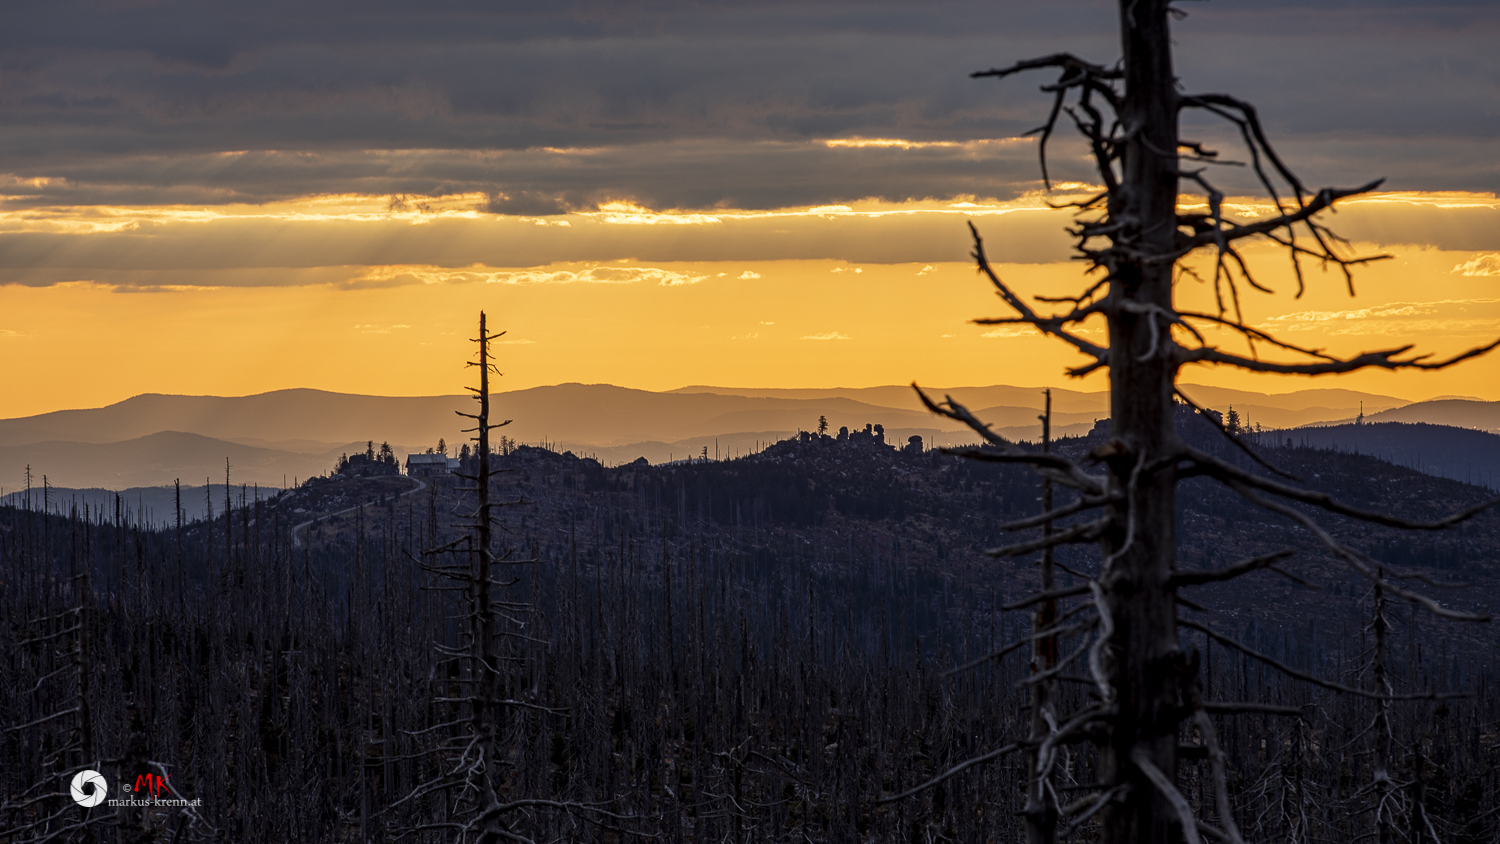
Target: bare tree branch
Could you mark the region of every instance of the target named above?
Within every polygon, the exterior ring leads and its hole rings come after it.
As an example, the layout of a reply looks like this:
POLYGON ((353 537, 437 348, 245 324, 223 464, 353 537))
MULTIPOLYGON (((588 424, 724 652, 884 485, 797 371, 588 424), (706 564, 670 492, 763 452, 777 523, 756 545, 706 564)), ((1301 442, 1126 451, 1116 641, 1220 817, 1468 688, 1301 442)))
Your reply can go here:
POLYGON ((1131 760, 1136 766, 1167 800, 1177 814, 1183 836, 1188 844, 1202 844, 1198 834, 1198 823, 1186 799, 1170 780, 1151 760, 1144 750, 1138 747, 1131 752, 1131 760))
POLYGON ((1018 556, 1035 551, 1070 544, 1088 543, 1097 540, 1112 523, 1112 519, 1106 517, 1084 523, 1032 540, 986 550, 986 555, 993 557, 1018 556))
POLYGON ((893 796, 881 798, 874 802, 878 805, 899 801, 931 788, 974 766, 993 761, 1022 748, 1023 743, 1011 743, 979 756, 967 760, 952 767, 946 771, 919 785, 893 796))
POLYGON ((1183 455, 1211 476, 1225 482, 1233 481, 1283 497, 1321 508, 1330 512, 1385 526, 1411 530, 1441 530, 1456 525, 1500 504, 1500 497, 1477 504, 1435 521, 1422 522, 1398 517, 1345 504, 1325 493, 1294 487, 1248 472, 1212 456, 1183 445, 1183 455))
POLYGON ((1279 363, 1255 360, 1209 347, 1190 349, 1178 348, 1176 355, 1178 365, 1190 363, 1212 363, 1228 365, 1251 371, 1271 373, 1315 375, 1347 373, 1366 368, 1434 370, 1445 368, 1466 360, 1483 355, 1500 346, 1500 338, 1489 344, 1472 348, 1466 351, 1438 361, 1428 361, 1430 354, 1399 358, 1414 348, 1410 345, 1388 350, 1368 352, 1346 359, 1335 359, 1312 363, 1279 363))
POLYGON ((1253 713, 1297 717, 1307 720, 1313 710, 1313 706, 1309 704, 1301 707, 1296 707, 1250 702, 1226 702, 1208 701, 1201 704, 1202 710, 1210 714, 1228 715, 1253 713))
POLYGON ((1114 503, 1118 503, 1123 500, 1120 496, 1094 497, 1083 496, 1071 504, 1042 513, 1038 515, 1008 522, 1001 527, 1006 530, 1018 530, 1036 527, 1080 512, 1114 503))
POLYGON ((1488 622, 1490 615, 1482 613, 1467 613, 1446 608, 1427 597, 1387 581, 1357 552, 1334 539, 1325 529, 1314 520, 1291 507, 1264 498, 1237 481, 1226 481, 1228 485, 1246 499, 1268 510, 1285 515, 1301 524, 1312 533, 1331 551, 1372 582, 1406 600, 1421 606, 1434 615, 1452 620, 1488 622))
POLYGON ((973 222, 968 221, 973 243, 972 255, 982 273, 986 275, 997 292, 1020 316, 1022 321, 1035 327, 1042 332, 1062 339, 1084 354, 1094 358, 1095 364, 1073 371, 1080 375, 1103 364, 1107 353, 1105 348, 1089 342, 1065 330, 1064 326, 1074 321, 1070 316, 1042 317, 1037 314, 1003 282, 988 261, 982 239, 973 222))
POLYGON ((1180 388, 1174 388, 1176 395, 1198 412, 1200 416, 1208 421, 1232 444, 1264 468, 1276 474, 1294 481, 1301 481, 1301 478, 1274 466, 1257 454, 1233 434, 1226 430, 1217 418, 1191 400, 1180 388))
POLYGON ((978 419, 965 407, 948 396, 941 405, 934 402, 914 383, 913 388, 929 411, 964 424, 984 439, 989 448, 964 447, 945 449, 947 453, 983 461, 1029 463, 1057 482, 1096 497, 1106 495, 1106 486, 1103 479, 1085 472, 1076 462, 1054 452, 1027 451, 995 434, 991 427, 978 419))
POLYGON ((1353 687, 1320 678, 1298 670, 1214 630, 1207 625, 1182 618, 1178 624, 1201 632, 1219 642, 1299 680, 1337 692, 1378 700, 1435 700, 1464 696, 1455 693, 1383 694, 1353 687))
POLYGON ((1225 568, 1215 570, 1178 572, 1173 574, 1169 582, 1172 587, 1177 588, 1200 585, 1233 579, 1262 568, 1272 567, 1275 563, 1293 555, 1294 551, 1287 549, 1253 557, 1225 568))
POLYGON ((1041 89, 1055 94, 1049 115, 1043 125, 1026 133, 1027 135, 1040 134, 1039 151, 1041 171, 1045 187, 1052 188, 1047 166, 1046 148, 1069 89, 1082 87, 1085 94, 1097 93, 1106 98, 1118 112, 1118 98, 1106 81, 1122 78, 1123 74, 1117 69, 1111 69, 1089 63, 1071 54, 1059 53, 1048 56, 1019 62, 1007 68, 973 72, 971 78, 993 77, 1002 78, 1028 70, 1053 67, 1062 69, 1062 74, 1057 82, 1041 89))

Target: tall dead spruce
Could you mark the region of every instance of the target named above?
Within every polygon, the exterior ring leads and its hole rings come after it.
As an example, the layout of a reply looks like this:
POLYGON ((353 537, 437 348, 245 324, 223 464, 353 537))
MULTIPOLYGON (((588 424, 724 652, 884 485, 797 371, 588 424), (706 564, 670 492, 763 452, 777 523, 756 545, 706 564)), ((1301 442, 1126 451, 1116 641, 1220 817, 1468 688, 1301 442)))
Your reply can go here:
POLYGON ((534 608, 525 601, 505 600, 501 590, 518 582, 515 578, 496 578, 496 566, 538 565, 539 560, 520 554, 521 549, 502 539, 498 551, 495 533, 497 509, 524 501, 492 501, 493 468, 489 432, 510 424, 510 420, 491 424, 489 376, 501 374, 492 362, 488 345, 506 332, 488 333, 486 314, 479 313, 478 359, 467 364, 479 368, 480 387, 469 387, 479 406, 478 414, 458 413, 477 424, 468 430, 476 444, 473 474, 455 473, 474 485, 457 491, 474 493, 476 503, 469 529, 453 541, 425 551, 420 566, 443 582, 434 588, 459 591, 459 640, 455 646, 438 645, 439 685, 450 684, 456 692, 434 698, 437 703, 454 706, 457 715, 422 731, 440 737, 431 749, 439 759, 439 774, 411 791, 390 808, 440 795, 443 806, 433 814, 448 820, 429 820, 410 828, 406 832, 452 831, 458 843, 532 842, 525 832, 529 818, 539 811, 562 811, 595 826, 614 829, 607 819, 630 820, 598 806, 514 795, 506 732, 518 729, 512 720, 528 712, 558 712, 528 698, 529 674, 522 669, 525 659, 519 644, 527 638, 525 618, 534 608))
MULTIPOLYGON (((1024 749, 1033 758, 1028 818, 1032 841, 1049 841, 1061 823, 1067 831, 1097 815, 1105 842, 1241 841, 1210 714, 1281 709, 1251 702, 1203 701, 1196 654, 1186 654, 1178 633, 1184 625, 1274 667, 1286 668, 1202 623, 1178 619, 1179 589, 1277 568, 1291 552, 1266 555, 1213 571, 1179 572, 1175 565, 1176 486, 1180 480, 1203 476, 1224 485, 1249 504, 1285 516, 1392 600, 1409 602, 1445 619, 1483 619, 1442 606, 1325 529, 1312 514, 1318 512, 1415 531, 1456 525, 1495 501, 1426 524, 1351 506, 1301 485, 1256 457, 1256 463, 1286 479, 1250 471, 1190 447, 1175 434, 1176 374, 1187 363, 1212 363, 1257 372, 1314 375, 1381 369, 1439 369, 1492 350, 1500 341, 1439 361, 1403 346, 1345 358, 1286 342, 1245 322, 1237 303, 1242 285, 1264 291, 1240 251, 1243 243, 1268 238, 1289 251, 1302 292, 1304 260, 1338 268, 1352 287, 1351 268, 1371 258, 1352 257, 1316 216, 1340 199, 1375 190, 1380 180, 1352 189, 1308 190, 1269 144, 1253 105, 1225 94, 1179 94, 1172 66, 1168 0, 1119 0, 1123 60, 1113 68, 1061 53, 973 75, 1000 78, 1030 70, 1056 69, 1051 111, 1037 133, 1047 185, 1046 145, 1062 115, 1071 119, 1092 154, 1104 191, 1077 204, 1076 250, 1100 276, 1076 296, 1037 299, 1053 311, 1041 314, 1012 290, 989 264, 979 232, 972 227, 975 261, 1014 316, 976 320, 980 324, 1027 324, 1070 345, 1090 360, 1068 372, 1076 377, 1107 367, 1111 386, 1110 436, 1087 463, 1009 443, 957 402, 922 399, 932 411, 972 427, 984 444, 950 451, 977 460, 1029 464, 1072 500, 1013 529, 1056 524, 1040 537, 991 551, 994 556, 1014 556, 1076 543, 1098 543, 1102 557, 1085 584, 1040 591, 1014 609, 1065 599, 1082 602, 1058 610, 1049 632, 1075 643, 1031 682, 1039 683, 1068 672, 1091 685, 1090 701, 1073 712, 1058 712, 1045 731, 955 767, 933 783, 977 762, 1024 749), (1200 110, 1227 122, 1243 141, 1249 166, 1278 212, 1245 222, 1232 217, 1202 164, 1219 163, 1215 152, 1178 136, 1178 119, 1185 110, 1200 110), (1174 302, 1174 280, 1192 271, 1178 262, 1204 251, 1212 255, 1216 312, 1185 311, 1174 302), (1061 748, 1084 741, 1096 744, 1098 779, 1093 788, 1060 793, 1050 786, 1061 748), (1212 806, 1199 815, 1177 785, 1180 739, 1211 766, 1212 806), (1227 329, 1247 341, 1247 356, 1209 343, 1204 327, 1227 329), (1077 326, 1097 316, 1109 324, 1107 347, 1085 338, 1077 326), (1179 211, 1179 185, 1207 197, 1206 212, 1179 211)), ((1378 699, 1394 698, 1387 690, 1361 691, 1301 674, 1299 679, 1378 699)))

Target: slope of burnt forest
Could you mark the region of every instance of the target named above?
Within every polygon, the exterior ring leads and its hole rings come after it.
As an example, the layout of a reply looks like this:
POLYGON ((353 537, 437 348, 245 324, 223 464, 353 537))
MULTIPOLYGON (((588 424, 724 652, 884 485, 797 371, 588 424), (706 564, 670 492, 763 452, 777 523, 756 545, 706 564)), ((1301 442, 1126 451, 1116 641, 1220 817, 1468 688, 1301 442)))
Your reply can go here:
MULTIPOLYGON (((1005 523, 1037 513, 1041 483, 1028 468, 966 461, 940 452, 884 444, 876 432, 856 431, 843 438, 806 434, 742 459, 606 467, 594 460, 523 445, 497 458, 496 494, 515 505, 503 509, 503 534, 521 551, 548 561, 567 559, 587 573, 655 547, 656 558, 711 544, 733 574, 775 589, 812 577, 829 608, 870 618, 893 605, 905 606, 900 641, 938 651, 963 648, 958 623, 981 617, 1035 586, 1035 556, 993 559, 985 551, 1037 535, 1005 530, 1005 523)), ((1296 554, 1286 565, 1304 584, 1263 570, 1232 583, 1195 588, 1192 598, 1238 630, 1271 631, 1316 652, 1328 624, 1358 630, 1369 583, 1300 524, 1250 505, 1215 481, 1192 477, 1179 488, 1179 568, 1211 568, 1284 548, 1296 554)), ((193 560, 225 559, 239 536, 287 533, 293 548, 304 548, 338 579, 347 571, 358 532, 401 529, 418 538, 413 551, 453 536, 472 518, 473 498, 456 475, 423 482, 404 477, 334 477, 316 478, 259 505, 232 490, 226 522, 222 490, 214 490, 215 520, 188 524, 180 542, 193 560)), ((1416 532, 1385 528, 1297 504, 1340 538, 1458 610, 1500 611, 1500 512, 1489 511, 1449 530, 1416 532), (1420 580, 1470 584, 1464 589, 1431 589, 1420 580)), ((1282 444, 1268 448, 1263 435, 1254 451, 1307 486, 1360 508, 1432 521, 1489 498, 1480 488, 1347 451, 1282 444)), ((1189 445, 1243 468, 1263 471, 1205 420, 1184 408, 1178 428, 1189 445)), ((1477 651, 1498 638, 1492 625, 1442 625, 1458 650, 1477 651)), ((1061 548, 1058 561, 1080 574, 1096 571, 1098 552, 1089 545, 1061 548)), ((1091 436, 1060 439, 1054 447, 1081 460, 1104 442, 1104 423, 1091 436)), ((654 584, 662 568, 660 559, 643 561, 642 575, 654 584)))
MULTIPOLYGON (((1036 512, 1038 483, 1026 470, 883 446, 876 437, 808 438, 742 460, 616 467, 531 447, 497 457, 502 543, 508 551, 506 612, 516 614, 507 692, 521 702, 505 732, 505 788, 516 797, 606 805, 640 829, 618 840, 896 842, 1021 840, 1014 819, 1026 774, 1020 755, 977 768, 910 804, 874 802, 1026 733, 1027 663, 1021 651, 948 677, 944 670, 1028 637, 1030 615, 998 608, 1033 585, 1032 560, 991 560, 982 551, 1009 538, 1004 521, 1036 512)), ((431 743, 453 729, 451 701, 464 689, 450 667, 463 600, 429 562, 472 518, 474 497, 461 477, 444 477, 409 495, 409 478, 323 480, 273 501, 216 503, 216 520, 163 532, 88 510, 59 516, 0 507, 0 663, 0 722, 40 726, 0 734, 0 753, 19 762, 0 773, 0 794, 57 781, 51 748, 107 763, 111 781, 129 782, 141 760, 159 760, 183 793, 209 797, 182 841, 365 840, 443 821, 442 800, 398 800, 432 777, 431 743), (317 517, 297 543, 293 528, 317 517)), ((1181 535, 1183 566, 1217 565, 1272 548, 1292 547, 1301 557, 1287 567, 1323 587, 1315 592, 1263 570, 1230 586, 1194 590, 1216 626, 1308 674, 1368 688, 1365 587, 1286 517, 1259 513, 1199 478, 1183 484, 1181 535)), ((1307 686, 1184 631, 1184 645, 1199 650, 1206 695, 1305 707, 1307 721, 1259 714, 1226 719, 1219 729, 1234 797, 1256 839, 1287 840, 1273 810, 1292 787, 1331 841, 1358 836, 1362 787, 1375 775, 1364 749, 1372 702, 1307 686)), ((1464 690, 1472 697, 1396 703, 1397 737, 1426 747, 1424 811, 1463 844, 1495 839, 1496 654, 1489 626, 1436 623, 1396 606, 1386 675, 1397 691, 1464 690)), ((1352 454, 1282 447, 1265 458, 1327 492, 1422 519, 1483 498, 1483 491, 1352 454)), ((1462 576, 1476 587, 1440 596, 1460 607, 1493 600, 1497 519, 1490 513, 1451 533, 1406 535, 1327 517, 1334 533, 1438 581, 1462 576)), ((1202 450, 1247 466, 1248 458, 1201 420, 1187 415, 1182 435, 1202 450)), ((525 829, 535 841, 579 838, 568 816, 536 816, 525 829)), ((61 793, 6 812, 1 827, 70 808, 61 793)), ((1098 552, 1082 546, 1061 555, 1069 569, 1093 572, 1098 552)), ((1206 766, 1184 765, 1184 792, 1202 793, 1206 766)), ((1078 456, 1104 443, 1100 435, 1058 443, 1078 456)), ((1093 759, 1078 754, 1069 776, 1092 781, 1093 759)), ((1078 704, 1090 689, 1067 682, 1061 694, 1078 704)))
MULTIPOLYGON (((524 504, 509 511, 507 527, 516 544, 546 559, 571 559, 588 568, 634 544, 651 544, 660 556, 700 542, 726 548, 726 564, 758 577, 783 578, 795 571, 823 579, 838 604, 856 612, 872 612, 898 596, 933 609, 920 614, 928 629, 911 631, 932 643, 953 642, 943 623, 1012 599, 1035 585, 1034 557, 993 559, 984 552, 1037 534, 1006 531, 1005 523, 1037 513, 1040 483, 1030 469, 965 460, 938 452, 893 448, 868 435, 837 439, 807 434, 743 459, 607 468, 591 460, 524 447, 500 459, 499 492, 524 504)), ((1261 510, 1210 479, 1184 480, 1179 498, 1179 566, 1185 569, 1221 567, 1247 557, 1285 549, 1296 553, 1285 565, 1306 584, 1263 570, 1230 584, 1201 587, 1192 599, 1218 612, 1234 627, 1283 631, 1314 648, 1321 637, 1318 625, 1343 624, 1355 630, 1370 584, 1289 517, 1261 510)), ((1403 532, 1298 504, 1295 509, 1315 515, 1328 531, 1458 610, 1500 612, 1500 511, 1487 511, 1449 530, 1403 532), (1423 585, 1422 578, 1438 583, 1468 583, 1465 589, 1436 589, 1423 585)), ((1361 455, 1326 449, 1284 445, 1255 450, 1305 486, 1361 508, 1418 520, 1435 520, 1491 497, 1480 488, 1361 455)), ((1181 434, 1193 446, 1245 469, 1260 469, 1221 433, 1184 411, 1181 434)), ((454 482, 440 486, 428 517, 460 521, 471 509, 454 482)), ((1097 570, 1097 552, 1090 545, 1061 549, 1059 561, 1082 574, 1097 570)), ((1455 625, 1455 648, 1494 640, 1492 625, 1455 625)), ((1092 436, 1058 441, 1057 450, 1083 457, 1103 442, 1102 425, 1092 436)))
MULTIPOLYGON (((1036 534, 1006 531, 1005 523, 1037 513, 1041 483, 1027 468, 975 462, 912 446, 897 448, 883 443, 877 432, 856 431, 843 438, 805 434, 741 459, 605 467, 594 460, 523 445, 498 459, 497 494, 520 505, 508 509, 504 524, 519 545, 545 555, 566 553, 597 559, 620 542, 724 542, 753 569, 766 572, 805 565, 822 577, 868 578, 888 565, 916 583, 969 594, 975 606, 1006 600, 1033 586, 1033 557, 992 559, 986 551, 1036 534)), ((1263 571, 1228 586, 1203 587, 1201 600, 1238 618, 1272 626, 1307 624, 1310 618, 1352 618, 1368 583, 1298 523, 1249 504, 1213 480, 1194 478, 1183 481, 1179 498, 1179 567, 1209 568, 1284 548, 1297 552, 1288 565, 1317 589, 1263 571)), ((237 512, 232 530, 247 530, 246 519, 263 518, 302 531, 292 539, 328 549, 348 540, 359 519, 403 517, 438 536, 468 521, 473 503, 460 477, 445 477, 424 488, 411 478, 318 477, 271 500, 255 513, 237 512)), ((1343 449, 1309 447, 1264 436, 1242 438, 1250 448, 1303 485, 1358 507, 1416 520, 1435 520, 1490 498, 1491 492, 1343 449)), ((1495 612, 1500 587, 1500 512, 1490 511, 1443 531, 1401 531, 1318 510, 1317 517, 1330 533, 1391 568, 1440 581, 1470 581, 1474 588, 1438 593, 1457 608, 1495 612)), ((1245 469, 1265 472, 1203 419, 1183 409, 1179 432, 1193 447, 1245 469)), ((1054 448, 1082 460, 1105 440, 1103 423, 1090 436, 1060 439, 1054 448)), ((1071 569, 1092 572, 1098 555, 1091 546, 1063 548, 1059 559, 1071 569)), ((188 533, 199 543, 208 528, 198 523, 188 533)))

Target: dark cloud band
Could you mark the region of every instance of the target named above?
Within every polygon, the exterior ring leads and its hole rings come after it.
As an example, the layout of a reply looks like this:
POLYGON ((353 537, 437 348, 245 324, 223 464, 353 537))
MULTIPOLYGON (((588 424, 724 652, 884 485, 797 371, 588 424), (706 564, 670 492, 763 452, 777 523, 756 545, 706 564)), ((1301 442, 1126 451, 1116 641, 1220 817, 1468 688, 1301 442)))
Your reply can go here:
MULTIPOLYGON (((0 20, 0 170, 24 181, 55 180, 12 202, 152 204, 256 202, 327 193, 437 194, 482 191, 493 214, 551 214, 625 196, 656 208, 777 207, 845 201, 856 197, 1015 196, 1036 178, 1020 157, 936 147, 913 154, 819 150, 818 139, 859 136, 954 142, 1013 137, 1035 126, 1045 107, 1035 79, 975 82, 967 72, 1064 48, 1108 63, 1117 55, 1112 4, 1091 0, 1045 3, 940 2, 528 3, 266 2, 256 4, 69 2, 5 4, 0 20), (592 158, 548 158, 544 147, 596 150, 592 158)), ((1500 7, 1493 3, 1340 2, 1220 2, 1192 5, 1176 32, 1179 74, 1188 90, 1229 90, 1257 101, 1270 128, 1312 183, 1355 183, 1386 175, 1400 189, 1500 190, 1494 150, 1500 117, 1492 107, 1500 74, 1500 7)), ((1083 168, 1079 158, 1060 149, 1057 166, 1083 168)), ((1202 127, 1209 140, 1232 140, 1214 127, 1202 127)))
MULTIPOLYGON (((342 193, 413 198, 478 193, 491 197, 482 207, 490 213, 535 217, 589 209, 612 200, 629 200, 654 209, 764 209, 797 207, 876 198, 890 201, 961 196, 1012 197, 1039 186, 1034 143, 1025 140, 915 147, 832 147, 819 142, 685 140, 594 149, 494 151, 442 150, 362 150, 311 152, 260 152, 98 157, 58 164, 43 176, 20 176, 0 191, 9 208, 94 205, 211 205, 277 202, 319 194, 342 193)), ((1064 163, 1053 172, 1084 179, 1088 170, 1064 163)))

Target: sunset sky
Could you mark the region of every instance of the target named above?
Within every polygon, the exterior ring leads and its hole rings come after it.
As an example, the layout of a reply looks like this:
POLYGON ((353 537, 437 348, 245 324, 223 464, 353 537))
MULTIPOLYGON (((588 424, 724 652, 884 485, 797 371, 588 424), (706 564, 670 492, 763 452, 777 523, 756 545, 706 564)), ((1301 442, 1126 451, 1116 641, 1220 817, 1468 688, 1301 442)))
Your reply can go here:
MULTIPOLYGON (((1080 195, 1093 179, 1076 146, 1060 142, 1052 159, 1059 190, 1043 195, 1034 140, 1020 137, 1045 117, 1044 76, 971 81, 969 72, 1064 49, 1107 64, 1118 58, 1113 5, 1093 2, 448 2, 120 2, 5 4, 0 29, 0 417, 106 404, 143 392, 239 395, 295 386, 387 395, 459 393, 478 309, 509 334, 500 349, 505 389, 581 380, 660 390, 695 384, 753 387, 1006 384, 1105 389, 1103 377, 1069 383, 1061 370, 1079 359, 1053 342, 967 322, 1006 313, 967 263, 966 219, 979 225, 1003 274, 1028 294, 1075 291, 1084 283, 1063 230, 1070 218, 1045 203, 1080 195)), ((1183 4, 1190 16, 1174 25, 1183 89, 1234 93, 1255 101, 1284 156, 1309 184, 1348 186, 1385 176, 1384 193, 1342 205, 1329 222, 1359 250, 1396 256, 1358 271, 1352 300, 1338 274, 1316 272, 1299 300, 1284 255, 1251 250, 1274 294, 1247 297, 1246 313, 1295 342, 1346 352, 1414 343, 1442 355, 1500 336, 1500 14, 1497 3, 1217 1, 1183 4)), ((1500 400, 1500 354, 1435 375, 1369 373, 1318 381, 1192 370, 1184 380, 1272 392, 1337 385, 1414 399, 1450 394, 1500 400)), ((1245 216, 1267 211, 1241 173, 1219 172, 1245 216)), ((1220 127, 1194 121, 1183 132, 1237 157, 1234 139, 1220 127)), ((1182 300, 1203 303, 1204 290, 1185 282, 1182 300)))

